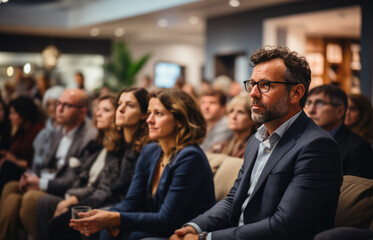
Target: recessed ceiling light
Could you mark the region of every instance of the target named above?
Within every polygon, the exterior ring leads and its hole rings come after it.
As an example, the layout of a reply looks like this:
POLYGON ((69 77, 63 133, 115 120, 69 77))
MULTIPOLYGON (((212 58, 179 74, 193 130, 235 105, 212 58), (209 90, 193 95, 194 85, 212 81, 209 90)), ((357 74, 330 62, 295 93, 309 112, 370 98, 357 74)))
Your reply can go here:
POLYGON ((168 26, 168 21, 167 20, 162 18, 163 19, 159 19, 158 22, 158 26, 163 28, 168 26))
POLYGON ((240 2, 237 0, 230 0, 229 3, 230 6, 232 7, 236 7, 240 6, 240 2))
POLYGON ((116 37, 121 37, 125 34, 125 30, 122 28, 117 28, 116 30, 115 28, 115 33, 114 33, 116 37))
POLYGON ((97 37, 100 33, 100 32, 99 28, 95 27, 90 30, 90 35, 93 37, 97 37))
POLYGON ((189 23, 193 25, 195 25, 199 23, 199 18, 195 16, 191 16, 189 19, 189 23))
POLYGON ((14 68, 11 66, 9 66, 6 70, 7 76, 9 77, 13 76, 14 72, 14 68))
POLYGON ((7 0, 1 0, 1 2, 6 3, 9 1, 7 0))
POLYGON ((23 70, 25 74, 29 74, 31 71, 31 64, 30 63, 26 63, 23 68, 23 70))

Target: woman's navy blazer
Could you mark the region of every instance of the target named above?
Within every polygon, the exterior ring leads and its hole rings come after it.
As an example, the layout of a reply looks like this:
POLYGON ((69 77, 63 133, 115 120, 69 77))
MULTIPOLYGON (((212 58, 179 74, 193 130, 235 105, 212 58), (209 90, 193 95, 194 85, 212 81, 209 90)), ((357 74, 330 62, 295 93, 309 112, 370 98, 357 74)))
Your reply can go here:
POLYGON ((173 159, 170 164, 166 165, 159 182, 159 185, 153 197, 152 194, 152 183, 153 175, 157 167, 157 163, 161 157, 162 151, 158 143, 150 143, 144 147, 139 157, 134 176, 131 183, 129 190, 124 200, 112 209, 120 212, 121 223, 120 230, 128 233, 132 231, 137 231, 147 233, 153 236, 161 236, 168 237, 178 228, 188 221, 212 207, 215 203, 214 185, 212 172, 207 159, 204 153, 198 145, 189 145, 179 151, 173 159))

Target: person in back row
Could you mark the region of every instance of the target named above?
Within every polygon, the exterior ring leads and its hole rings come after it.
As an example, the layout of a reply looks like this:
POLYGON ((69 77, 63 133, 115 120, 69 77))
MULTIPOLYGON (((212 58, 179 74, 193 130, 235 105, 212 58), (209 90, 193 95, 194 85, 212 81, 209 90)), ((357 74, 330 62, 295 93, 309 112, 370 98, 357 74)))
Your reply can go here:
POLYGON ((345 125, 352 131, 362 137, 366 140, 373 146, 373 109, 372 102, 365 96, 361 94, 349 94, 348 97, 348 107, 346 112, 345 125))
POLYGON ((228 104, 228 109, 227 113, 228 119, 228 126, 234 133, 234 137, 227 141, 222 142, 214 144, 209 152, 216 153, 220 153, 239 158, 243 158, 246 145, 249 138, 255 133, 257 129, 260 125, 253 121, 251 117, 251 113, 250 98, 245 95, 238 95, 231 100, 228 104))
POLYGON ((22 96, 10 101, 9 106, 9 117, 11 124, 11 139, 10 137, 11 144, 9 150, 0 150, 0 193, 3 188, 8 182, 16 180, 18 181, 23 173, 27 170, 31 168, 33 160, 34 151, 33 142, 37 135, 45 127, 40 122, 40 117, 38 108, 33 99, 29 97, 22 96))
POLYGON ((80 233, 69 227, 69 221, 71 217, 70 207, 78 205, 86 205, 96 208, 108 207, 120 202, 125 196, 128 190, 133 174, 138 156, 143 145, 147 142, 148 134, 146 123, 147 109, 149 99, 147 90, 140 88, 126 88, 119 94, 117 100, 113 97, 105 96, 100 98, 95 116, 96 116, 96 125, 99 130, 98 141, 104 148, 86 160, 78 179, 74 183, 73 187, 66 192, 65 200, 59 197, 51 195, 47 195, 40 198, 37 209, 37 228, 38 226, 37 236, 39 240, 48 239, 58 240, 59 239, 81 239, 80 233))
POLYGON ((70 226, 88 236, 93 233, 102 230, 100 240, 107 240, 115 237, 119 239, 140 239, 148 237, 167 237, 184 222, 189 220, 211 207, 215 202, 213 178, 210 166, 204 153, 199 146, 205 135, 205 122, 202 115, 195 102, 188 94, 178 89, 165 89, 150 95, 147 120, 150 139, 159 141, 156 143, 151 143, 145 146, 141 152, 129 190, 124 200, 109 211, 93 210, 84 214, 79 214, 79 219, 71 219, 70 226))
POLYGON ((67 89, 62 93, 57 104, 56 116, 56 120, 63 128, 52 138, 51 157, 40 168, 41 170, 35 174, 26 172, 21 178, 19 182, 10 182, 4 187, 1 198, 0 207, 0 239, 15 239, 20 225, 20 218, 25 229, 35 238, 35 233, 36 205, 39 198, 47 193, 56 195, 62 197, 67 189, 71 187, 74 181, 77 177, 82 163, 80 160, 86 150, 88 150, 94 141, 98 131, 92 125, 90 119, 86 118, 88 98, 84 91, 77 89, 67 89), (54 170, 48 174, 44 174, 43 169, 54 170))
POLYGON ((306 104, 306 109, 309 117, 313 119, 316 124, 330 133, 338 143, 340 148, 342 159, 342 165, 343 175, 350 175, 373 179, 373 150, 370 144, 361 137, 349 130, 344 124, 347 106, 347 96, 343 90, 333 85, 324 85, 311 89, 306 104))
POLYGON ((292 52, 287 48, 277 46, 275 47, 264 47, 254 52, 250 59, 254 68, 250 80, 244 81, 245 87, 250 94, 252 118, 255 122, 263 124, 249 140, 244 155, 244 161, 234 185, 227 197, 219 202, 212 208, 191 221, 183 228, 176 230, 171 240, 189 239, 238 240, 255 239, 278 240, 310 240, 319 232, 334 227, 334 221, 342 178, 340 153, 337 145, 330 135, 316 125, 302 110, 306 100, 311 77, 310 67, 304 57, 299 57, 296 52, 292 52))
POLYGON ((233 133, 228 127, 228 120, 226 116, 226 104, 227 98, 225 93, 220 90, 215 89, 211 89, 202 93, 200 99, 200 108, 204 118, 205 118, 207 125, 207 129, 206 136, 204 140, 201 145, 201 147, 205 152, 209 151, 214 144, 220 142, 227 141, 233 137, 233 133))

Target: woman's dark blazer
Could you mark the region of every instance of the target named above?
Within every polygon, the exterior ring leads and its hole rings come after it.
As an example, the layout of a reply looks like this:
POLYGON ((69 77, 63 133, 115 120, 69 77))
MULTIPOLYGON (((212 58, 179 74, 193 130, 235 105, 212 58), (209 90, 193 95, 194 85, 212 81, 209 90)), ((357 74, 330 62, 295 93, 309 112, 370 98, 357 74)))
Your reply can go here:
POLYGON ((213 176, 207 159, 203 151, 196 145, 190 145, 178 152, 170 164, 166 165, 161 177, 159 183, 156 193, 152 197, 152 179, 162 152, 158 143, 150 143, 144 147, 139 157, 134 176, 131 183, 128 193, 124 200, 113 208, 112 210, 120 212, 121 224, 120 226, 121 234, 127 234, 133 231, 142 232, 150 236, 159 236, 168 237, 178 228, 196 216, 212 207, 215 203, 213 176))

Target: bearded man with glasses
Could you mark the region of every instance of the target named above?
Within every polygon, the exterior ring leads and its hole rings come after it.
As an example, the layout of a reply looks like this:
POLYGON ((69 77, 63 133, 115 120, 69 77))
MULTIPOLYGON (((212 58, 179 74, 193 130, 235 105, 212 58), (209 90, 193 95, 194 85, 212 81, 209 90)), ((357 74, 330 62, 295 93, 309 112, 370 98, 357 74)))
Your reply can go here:
POLYGON ((256 51, 250 58, 251 64, 254 68, 250 80, 243 82, 251 98, 252 120, 263 124, 258 130, 248 141, 244 155, 244 161, 234 185, 227 197, 203 214, 185 224, 183 228, 176 230, 170 239, 202 239, 225 240, 248 239, 295 239, 300 240, 313 239, 314 235, 324 230, 333 228, 339 193, 342 180, 340 151, 337 144, 329 134, 317 126, 302 110, 305 104, 311 79, 311 72, 306 59, 284 47, 277 46, 273 47, 264 47, 256 51))
POLYGON ((373 151, 370 143, 348 129, 344 124, 345 117, 348 103, 348 99, 346 93, 335 85, 323 85, 312 89, 309 93, 309 96, 306 102, 306 107, 305 109, 309 117, 313 119, 316 124, 328 132, 332 135, 339 145, 341 151, 343 175, 351 175, 371 179, 373 179, 373 151))

